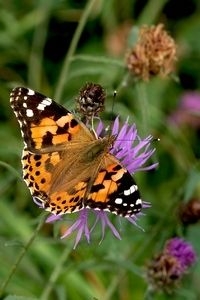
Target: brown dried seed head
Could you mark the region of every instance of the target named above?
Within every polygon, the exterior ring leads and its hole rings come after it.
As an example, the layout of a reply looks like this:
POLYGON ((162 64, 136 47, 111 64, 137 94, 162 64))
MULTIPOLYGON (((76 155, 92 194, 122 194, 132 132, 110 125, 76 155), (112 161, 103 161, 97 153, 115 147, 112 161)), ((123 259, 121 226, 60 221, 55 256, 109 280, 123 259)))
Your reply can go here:
POLYGON ((193 198, 185 204, 182 204, 179 209, 179 215, 181 222, 185 225, 193 224, 199 221, 200 219, 200 200, 195 198, 193 198))
POLYGON ((151 286, 156 290, 162 290, 168 292, 170 292, 176 287, 180 280, 181 267, 180 264, 176 258, 164 253, 162 253, 156 256, 155 256, 149 264, 147 268, 147 279, 151 286))
POLYGON ((177 59, 176 53, 177 49, 175 42, 171 36, 164 30, 164 24, 159 24, 156 26, 144 26, 140 28, 138 41, 133 49, 129 50, 126 57, 127 65, 129 71, 137 77, 143 80, 147 81, 152 76, 156 75, 160 75, 164 77, 173 72, 175 68, 175 63, 177 59))

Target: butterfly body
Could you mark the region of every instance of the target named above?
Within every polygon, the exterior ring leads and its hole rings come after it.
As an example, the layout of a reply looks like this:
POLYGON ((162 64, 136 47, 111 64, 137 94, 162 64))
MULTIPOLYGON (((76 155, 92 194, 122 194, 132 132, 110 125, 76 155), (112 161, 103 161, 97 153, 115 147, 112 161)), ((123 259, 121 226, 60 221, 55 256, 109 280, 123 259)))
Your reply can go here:
POLYGON ((115 136, 107 136, 99 138, 91 131, 69 111, 51 99, 29 89, 22 87, 17 87, 11 93, 11 105, 15 113, 21 128, 22 135, 24 139, 24 148, 22 157, 23 177, 32 195, 35 202, 47 210, 57 215, 78 211, 84 208, 107 210, 119 215, 126 216, 130 216, 139 212, 142 207, 142 203, 138 189, 136 184, 132 177, 115 156, 110 153, 110 151, 116 138, 115 136))

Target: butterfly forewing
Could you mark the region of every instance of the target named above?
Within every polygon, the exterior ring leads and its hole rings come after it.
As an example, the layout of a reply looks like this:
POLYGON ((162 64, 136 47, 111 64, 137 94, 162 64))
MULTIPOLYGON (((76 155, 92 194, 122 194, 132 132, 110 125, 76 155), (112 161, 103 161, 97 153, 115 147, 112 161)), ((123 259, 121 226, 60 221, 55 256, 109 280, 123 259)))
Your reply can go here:
POLYGON ((16 115, 20 125, 25 144, 27 145, 28 150, 35 152, 42 149, 53 147, 53 148, 68 141, 79 141, 80 138, 87 140, 85 141, 92 140, 92 136, 89 130, 84 130, 84 136, 82 136, 83 124, 76 119, 68 110, 51 99, 39 93, 27 88, 20 87, 14 89, 11 93, 11 105, 16 115))

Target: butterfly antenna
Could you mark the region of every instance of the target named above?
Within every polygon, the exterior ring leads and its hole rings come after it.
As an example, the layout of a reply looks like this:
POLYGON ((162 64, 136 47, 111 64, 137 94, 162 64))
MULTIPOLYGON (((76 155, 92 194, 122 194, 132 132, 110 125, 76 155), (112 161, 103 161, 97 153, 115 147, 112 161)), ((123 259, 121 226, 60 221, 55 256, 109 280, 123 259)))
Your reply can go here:
POLYGON ((113 93, 113 97, 111 109, 112 119, 113 119, 112 122, 114 119, 114 112, 113 114, 114 110, 114 105, 117 94, 117 93, 116 89, 113 93))

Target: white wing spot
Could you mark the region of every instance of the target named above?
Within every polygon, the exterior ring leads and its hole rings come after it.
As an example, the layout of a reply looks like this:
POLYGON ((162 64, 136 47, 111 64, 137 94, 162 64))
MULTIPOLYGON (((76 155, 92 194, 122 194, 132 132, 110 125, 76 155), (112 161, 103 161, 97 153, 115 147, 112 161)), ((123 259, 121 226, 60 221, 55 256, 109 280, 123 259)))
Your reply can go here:
MULTIPOLYGON (((22 127, 23 123, 18 119, 18 121, 21 127, 22 127)), ((18 115, 16 114, 15 114, 16 116, 18 115)))
POLYGON ((32 110, 31 109, 27 109, 26 112, 26 116, 29 117, 33 117, 34 114, 32 110))
POLYGON ((136 204, 136 205, 140 205, 141 204, 142 206, 142 200, 141 199, 137 199, 136 204))
POLYGON ((42 102, 38 104, 37 108, 38 110, 42 110, 42 112, 45 108, 47 106, 51 105, 52 101, 50 98, 46 98, 42 101, 40 101, 42 102))
POLYGON ((52 101, 50 98, 46 98, 40 103, 43 104, 45 106, 47 106, 51 105, 52 101))
POLYGON ((123 206, 127 206, 127 203, 123 203, 123 206))
POLYGON ((115 201, 116 204, 122 204, 123 200, 122 198, 116 198, 115 201))
POLYGON ((23 103, 23 107, 26 108, 27 108, 27 104, 25 103, 23 103))
POLYGON ((131 189, 125 190, 124 191, 124 195, 127 196, 128 196, 133 193, 138 189, 137 185, 133 185, 129 188, 131 189))
POLYGON ((28 95, 34 95, 35 93, 33 90, 29 89, 28 90, 27 96, 28 95))
POLYGON ((44 110, 45 108, 45 106, 44 106, 40 103, 37 107, 38 110, 44 110))

